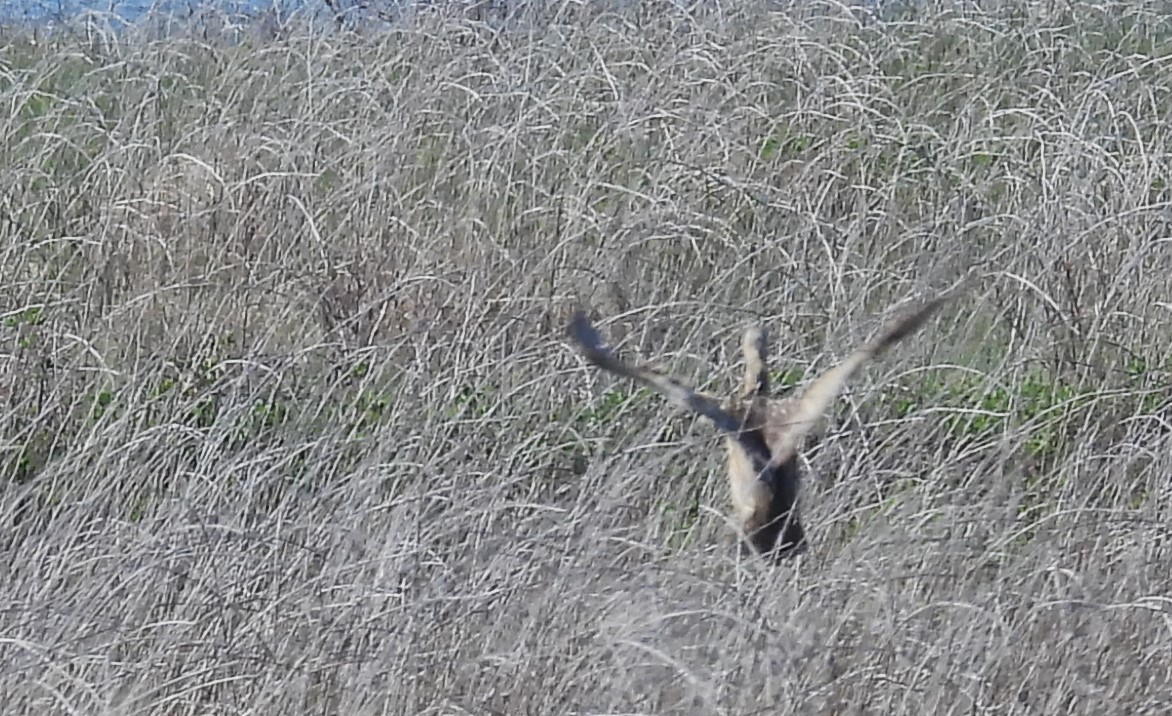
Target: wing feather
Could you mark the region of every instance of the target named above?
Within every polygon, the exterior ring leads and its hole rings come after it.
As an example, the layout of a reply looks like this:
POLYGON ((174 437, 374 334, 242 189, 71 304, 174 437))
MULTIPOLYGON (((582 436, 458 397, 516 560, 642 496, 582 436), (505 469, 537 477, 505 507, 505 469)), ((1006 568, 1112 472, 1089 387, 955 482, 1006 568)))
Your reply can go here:
POLYGON ((716 399, 681 383, 673 378, 649 366, 627 364, 617 357, 605 344, 601 336, 581 310, 574 313, 569 326, 569 333, 586 359, 597 367, 633 380, 662 394, 673 404, 687 409, 711 421, 719 430, 732 434, 739 434, 743 428, 742 421, 724 409, 716 399))
POLYGON ((839 394, 850 377, 869 361, 880 355, 894 344, 916 332, 927 320, 950 296, 945 295, 926 302, 917 308, 889 322, 877 336, 856 350, 840 363, 822 374, 793 402, 787 401, 786 410, 776 411, 784 425, 771 424, 771 465, 779 465, 792 458, 809 432, 839 394))

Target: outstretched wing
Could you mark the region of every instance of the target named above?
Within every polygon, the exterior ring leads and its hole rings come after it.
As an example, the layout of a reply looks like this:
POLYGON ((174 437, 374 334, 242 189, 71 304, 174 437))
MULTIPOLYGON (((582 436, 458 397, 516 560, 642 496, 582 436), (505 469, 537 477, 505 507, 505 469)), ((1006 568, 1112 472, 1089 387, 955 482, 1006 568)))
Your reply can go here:
POLYGON ((818 377, 804 392, 801 397, 791 402, 787 401, 786 410, 778 412, 785 425, 770 425, 768 432, 776 437, 769 446, 772 454, 770 464, 774 466, 782 464, 793 457, 805 437, 839 394, 847 381, 856 371, 869 361, 877 357, 893 345, 917 331, 926 321, 952 295, 942 295, 895 319, 885 326, 876 337, 856 350, 844 360, 818 377))
POLYGON ((579 310, 574 313, 569 326, 569 334, 576 343, 584 357, 591 363, 605 370, 633 380, 662 394, 671 402, 710 420, 718 430, 738 435, 743 429, 742 421, 723 409, 716 399, 682 384, 671 377, 651 367, 638 365, 628 365, 617 357, 605 344, 601 336, 590 322, 583 311, 579 310))

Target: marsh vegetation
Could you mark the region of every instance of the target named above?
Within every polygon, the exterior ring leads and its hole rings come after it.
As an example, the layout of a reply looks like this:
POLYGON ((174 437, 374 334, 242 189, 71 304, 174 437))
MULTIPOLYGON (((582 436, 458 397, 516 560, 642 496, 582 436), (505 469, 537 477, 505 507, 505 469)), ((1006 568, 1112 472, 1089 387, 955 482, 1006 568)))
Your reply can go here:
POLYGON ((277 37, 60 31, 37 40, 6 30, 0 59, 0 547, 0 700, 7 714, 714 714, 795 713, 980 714, 1157 713, 1171 708, 1172 442, 1172 20, 1138 2, 1009 3, 981 12, 957 2, 876 16, 822 1, 780 10, 753 1, 693 14, 654 2, 638 13, 571 2, 504 26, 432 11, 385 33, 288 31, 277 37), (626 355, 652 357, 705 391, 733 391, 741 328, 751 319, 771 327, 775 391, 805 384, 874 330, 885 307, 979 266, 983 278, 920 335, 854 377, 804 464, 803 520, 818 546, 780 568, 739 559, 727 547, 726 484, 715 434, 689 415, 584 365, 563 332, 574 306, 597 306, 605 332, 626 355))

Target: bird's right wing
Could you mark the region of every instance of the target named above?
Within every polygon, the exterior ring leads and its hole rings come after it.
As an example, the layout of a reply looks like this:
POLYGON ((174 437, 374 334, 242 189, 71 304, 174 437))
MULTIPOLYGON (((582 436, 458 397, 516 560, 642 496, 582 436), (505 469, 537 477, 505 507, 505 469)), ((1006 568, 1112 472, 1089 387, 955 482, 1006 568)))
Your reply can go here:
POLYGON ((735 435, 743 431, 742 421, 724 409, 717 399, 682 384, 671 377, 649 366, 629 365, 617 357, 605 344, 601 336, 581 310, 574 313, 569 325, 569 333, 583 355, 589 362, 605 370, 633 380, 662 394, 673 404, 687 409, 711 421, 718 430, 735 435))

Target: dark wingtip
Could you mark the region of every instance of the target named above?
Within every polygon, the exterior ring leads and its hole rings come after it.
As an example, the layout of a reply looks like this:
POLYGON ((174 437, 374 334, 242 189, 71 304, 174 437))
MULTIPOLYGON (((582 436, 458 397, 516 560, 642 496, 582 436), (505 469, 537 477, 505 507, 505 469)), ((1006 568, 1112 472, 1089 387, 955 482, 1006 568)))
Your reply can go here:
POLYGON ((591 323, 584 310, 580 309, 576 309, 573 313, 567 328, 567 332, 575 341, 584 346, 593 348, 598 346, 603 342, 600 335, 591 323))
POLYGON ((572 312, 568 325, 568 329, 572 334, 575 330, 575 327, 580 324, 588 322, 584 309, 576 308, 572 312))
POLYGON ((876 348, 876 352, 881 352, 918 331, 926 322, 935 313, 948 301, 955 295, 950 293, 938 296, 922 304, 917 308, 892 322, 881 337, 876 348))

